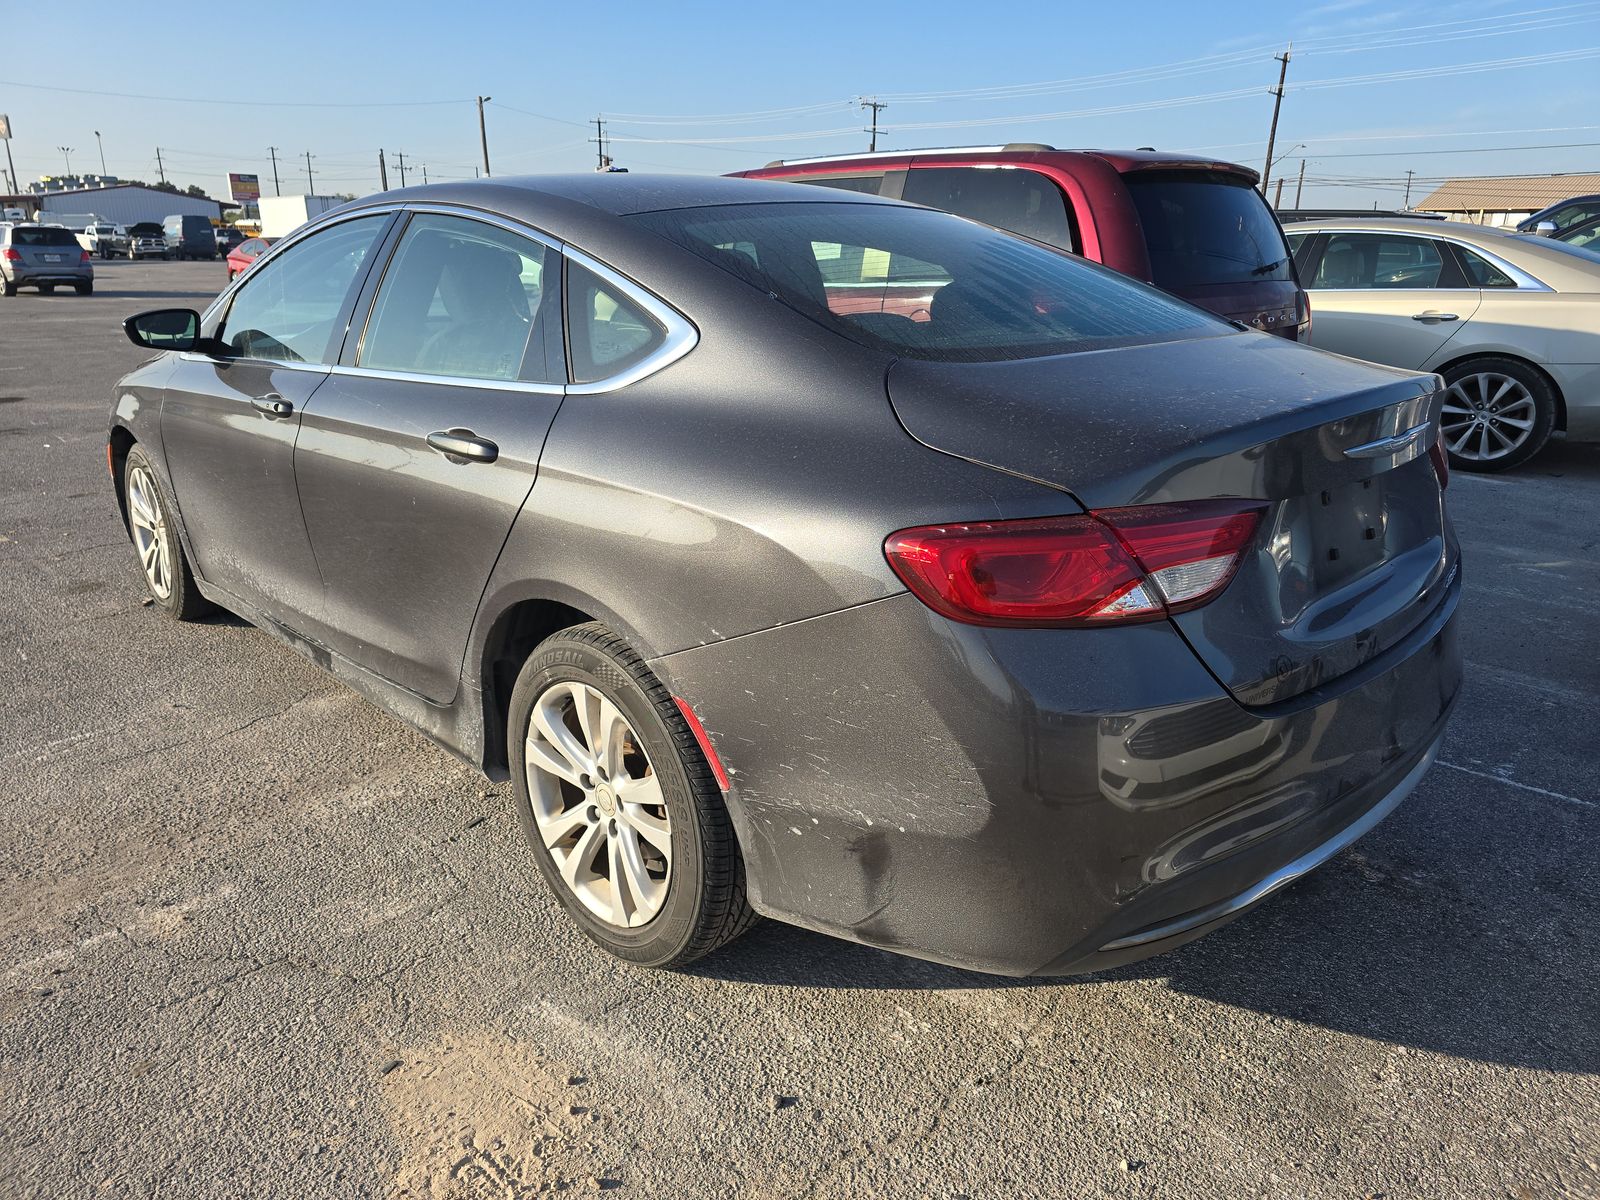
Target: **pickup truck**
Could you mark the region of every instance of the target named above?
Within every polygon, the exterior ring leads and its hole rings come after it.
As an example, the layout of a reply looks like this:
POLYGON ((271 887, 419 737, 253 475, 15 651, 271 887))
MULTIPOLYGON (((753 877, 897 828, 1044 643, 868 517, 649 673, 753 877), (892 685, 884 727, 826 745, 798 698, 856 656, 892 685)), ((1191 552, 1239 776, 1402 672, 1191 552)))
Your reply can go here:
POLYGON ((129 240, 127 232, 122 226, 106 222, 99 222, 87 226, 83 232, 76 235, 77 242, 92 255, 104 259, 108 259, 129 249, 129 240))
POLYGON ((163 227, 159 222, 137 223, 129 229, 126 251, 129 259, 156 258, 165 257, 166 249, 163 227))

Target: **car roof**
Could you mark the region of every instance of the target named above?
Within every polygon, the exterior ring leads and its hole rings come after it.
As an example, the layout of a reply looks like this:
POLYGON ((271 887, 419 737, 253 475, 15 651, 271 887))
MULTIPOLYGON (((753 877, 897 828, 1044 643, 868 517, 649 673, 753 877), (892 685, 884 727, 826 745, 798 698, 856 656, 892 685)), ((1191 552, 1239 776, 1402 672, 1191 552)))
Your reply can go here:
POLYGON ((1257 179, 1258 173, 1247 166, 1199 154, 1149 149, 1123 150, 1096 148, 1059 148, 1037 143, 1011 143, 1004 145, 937 147, 776 160, 759 169, 795 168, 813 165, 846 168, 855 165, 889 165, 895 162, 923 159, 950 159, 1026 163, 1045 162, 1074 157, 1094 158, 1102 161, 1120 173, 1152 169, 1215 170, 1257 179))
POLYGON ((1333 229, 1369 232, 1404 232, 1436 237, 1450 237, 1469 241, 1481 238, 1490 241, 1513 237, 1522 238, 1515 229, 1483 226, 1457 221, 1439 221, 1434 219, 1397 217, 1327 217, 1290 222, 1285 227, 1286 232, 1310 232, 1333 229))
POLYGON ((492 208, 519 193, 528 202, 544 200, 581 204, 608 214, 622 216, 660 210, 720 205, 797 202, 896 203, 856 193, 833 193, 796 184, 718 176, 639 174, 628 172, 596 172, 579 174, 500 177, 393 191, 359 201, 364 205, 383 199, 434 199, 492 208))

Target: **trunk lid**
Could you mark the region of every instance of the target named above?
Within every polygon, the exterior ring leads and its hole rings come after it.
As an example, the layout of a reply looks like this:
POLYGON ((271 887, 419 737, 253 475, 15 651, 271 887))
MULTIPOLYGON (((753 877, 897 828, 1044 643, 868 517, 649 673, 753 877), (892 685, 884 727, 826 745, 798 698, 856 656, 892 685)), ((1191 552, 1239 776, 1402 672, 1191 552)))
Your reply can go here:
POLYGON ((1437 379, 1325 355, 1277 338, 1238 335, 1018 361, 973 364, 899 360, 888 370, 888 396, 906 430, 934 449, 1063 489, 1089 509, 1231 497, 1263 500, 1266 512, 1236 576, 1219 598, 1171 619, 1219 681, 1243 704, 1266 705, 1281 702, 1349 672, 1405 638, 1442 601, 1454 576, 1455 549, 1445 516, 1442 489, 1429 458, 1440 404, 1437 379))

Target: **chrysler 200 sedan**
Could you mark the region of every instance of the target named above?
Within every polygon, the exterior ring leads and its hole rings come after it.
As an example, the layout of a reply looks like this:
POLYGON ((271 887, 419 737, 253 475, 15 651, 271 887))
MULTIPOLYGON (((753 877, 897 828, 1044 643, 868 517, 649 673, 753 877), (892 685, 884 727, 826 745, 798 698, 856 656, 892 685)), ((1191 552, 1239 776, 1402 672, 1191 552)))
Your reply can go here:
POLYGON ((387 193, 340 208, 281 242, 206 311, 160 310, 125 322, 133 341, 160 352, 117 386, 108 463, 154 606, 180 620, 222 605, 282 639, 495 779, 510 778, 532 853, 556 898, 595 942, 635 964, 680 965, 734 937, 760 913, 876 946, 993 972, 1055 974, 1097 969, 1166 949, 1213 929, 1343 848, 1394 809, 1431 766, 1459 686, 1457 545, 1445 510, 1437 379, 1334 357, 1237 326, 1101 267, 964 219, 887 200, 778 183, 605 175, 449 184, 387 193), (862 303, 909 278, 932 289, 925 313, 862 303))

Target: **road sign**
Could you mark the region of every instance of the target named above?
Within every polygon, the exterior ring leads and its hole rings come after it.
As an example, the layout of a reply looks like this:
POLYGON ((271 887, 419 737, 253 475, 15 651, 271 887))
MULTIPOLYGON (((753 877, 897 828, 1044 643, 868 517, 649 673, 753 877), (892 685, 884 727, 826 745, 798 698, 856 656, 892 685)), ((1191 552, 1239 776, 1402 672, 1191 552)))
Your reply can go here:
POLYGON ((254 204, 260 200, 260 187, 258 174, 229 173, 228 180, 230 197, 234 202, 242 204, 254 204))

